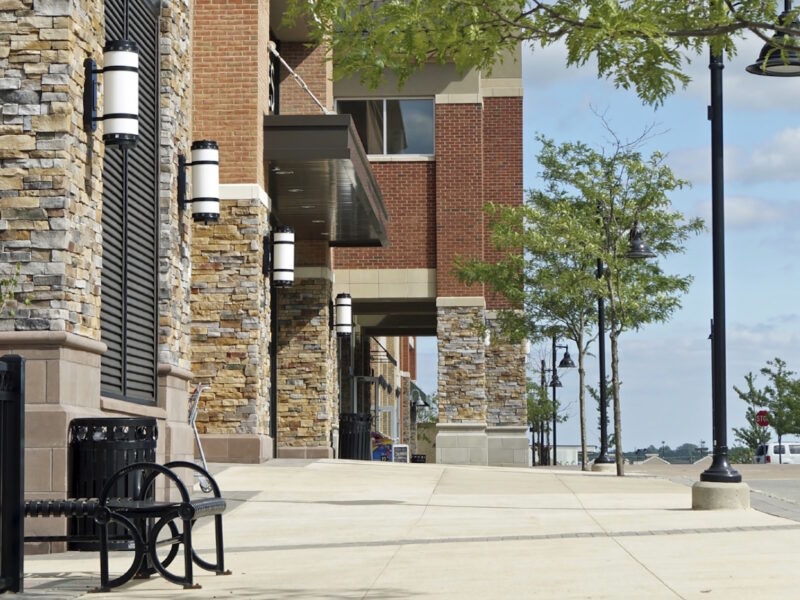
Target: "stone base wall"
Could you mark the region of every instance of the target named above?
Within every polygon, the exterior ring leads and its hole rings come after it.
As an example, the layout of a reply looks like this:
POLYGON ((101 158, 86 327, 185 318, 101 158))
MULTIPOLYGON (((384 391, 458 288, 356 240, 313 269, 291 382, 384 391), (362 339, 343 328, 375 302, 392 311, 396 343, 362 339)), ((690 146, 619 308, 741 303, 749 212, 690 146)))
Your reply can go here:
POLYGON ((488 464, 493 466, 516 467, 531 467, 532 459, 526 426, 501 426, 499 427, 487 427, 488 464))
POLYGON ((437 424, 436 447, 436 462, 441 464, 480 465, 485 466, 489 464, 489 455, 488 442, 485 423, 441 423, 437 424))
MULTIPOLYGON (((65 332, 0 332, 0 355, 15 354, 25 357, 25 497, 29 499, 64 498, 69 496, 69 425, 74 418, 123 417, 156 417, 159 434, 157 442, 156 457, 159 462, 194 459, 194 438, 187 421, 187 381, 192 378, 190 372, 167 366, 159 367, 158 405, 148 406, 101 397, 100 360, 105 348, 104 344, 65 332)), ((62 535, 66 533, 66 519, 34 519, 26 523, 26 532, 31 535, 62 535)), ((26 544, 26 553, 36 553, 65 550, 63 543, 26 544)))
POLYGON ((201 442, 207 462, 257 464, 273 458, 273 445, 272 438, 266 435, 233 433, 231 434, 204 434, 200 435, 201 442))

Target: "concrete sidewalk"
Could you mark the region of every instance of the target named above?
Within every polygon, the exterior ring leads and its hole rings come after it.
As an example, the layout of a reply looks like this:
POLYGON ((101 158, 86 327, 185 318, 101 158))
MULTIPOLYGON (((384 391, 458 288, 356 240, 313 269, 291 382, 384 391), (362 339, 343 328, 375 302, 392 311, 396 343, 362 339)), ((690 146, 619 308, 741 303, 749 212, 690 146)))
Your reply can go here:
MULTIPOLYGON (((232 505, 225 517, 226 564, 234 574, 222 578, 198 569, 195 574, 201 590, 183 590, 159 577, 132 583, 110 594, 87 594, 86 598, 255 598, 259 599, 544 598, 640 599, 713 598, 735 599, 796 597, 800 582, 800 524, 756 511, 691 511, 691 489, 661 478, 583 473, 577 471, 394 464, 328 460, 309 462, 278 460, 261 465, 217 465, 219 484, 232 505)), ((79 598, 100 582, 98 553, 69 553, 25 558, 26 592, 15 598, 79 598)), ((201 553, 213 548, 211 526, 198 527, 194 541, 201 553)))

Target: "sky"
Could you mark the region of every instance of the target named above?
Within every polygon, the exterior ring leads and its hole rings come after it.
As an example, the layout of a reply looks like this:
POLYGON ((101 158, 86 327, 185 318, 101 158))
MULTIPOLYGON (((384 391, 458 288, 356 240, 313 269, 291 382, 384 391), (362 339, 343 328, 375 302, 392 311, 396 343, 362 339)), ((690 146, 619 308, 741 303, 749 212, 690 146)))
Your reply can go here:
MULTIPOLYGON (((540 133, 558 142, 581 141, 598 148, 608 144, 608 134, 594 112, 601 112, 619 138, 633 140, 651 125, 656 133, 640 150, 646 155, 657 150, 667 154, 667 163, 679 177, 691 181, 692 187, 671 195, 673 207, 688 217, 700 216, 706 220, 707 231, 687 242, 685 254, 656 258, 665 271, 695 277, 690 290, 682 299, 682 307, 667 324, 649 325, 637 331, 625 332, 620 340, 620 363, 623 447, 626 451, 665 443, 673 448, 685 442, 712 445, 710 322, 713 311, 711 222, 709 88, 708 52, 693 58, 687 71, 693 81, 656 108, 642 104, 633 91, 614 88, 612 83, 598 79, 594 65, 566 69, 566 52, 559 46, 523 50, 523 128, 524 184, 526 191, 539 185, 536 135, 540 133)), ((800 92, 800 78, 755 77, 743 69, 756 59, 762 43, 754 39, 742 39, 735 58, 725 63, 723 74, 725 194, 727 385, 728 446, 736 445, 731 428, 745 426, 745 407, 732 388, 743 386, 745 373, 759 371, 771 358, 782 357, 790 369, 800 372, 800 266, 800 192, 800 113, 797 109, 800 92)), ((579 444, 577 373, 573 369, 558 372, 564 385, 557 393, 568 421, 558 426, 558 444, 579 444)), ((435 338, 419 339, 418 382, 427 393, 436 390, 435 338)), ((598 444, 596 406, 587 406, 587 443, 598 444)), ((595 344, 587 361, 587 383, 596 387, 599 381, 595 344)), ((530 363, 537 371, 541 357, 549 357, 549 348, 533 346, 530 363)), ((764 386, 765 378, 759 374, 755 384, 764 386)), ((573 357, 577 349, 569 342, 573 357)))

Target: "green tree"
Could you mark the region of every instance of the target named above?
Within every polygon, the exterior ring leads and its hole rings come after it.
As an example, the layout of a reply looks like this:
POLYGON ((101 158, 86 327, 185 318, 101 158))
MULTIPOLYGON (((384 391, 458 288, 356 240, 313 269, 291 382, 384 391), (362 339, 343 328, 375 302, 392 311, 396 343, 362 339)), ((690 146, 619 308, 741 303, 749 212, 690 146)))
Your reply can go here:
POLYGON ((330 41, 336 77, 357 74, 363 82, 373 87, 391 70, 402 84, 413 72, 432 62, 452 62, 462 71, 472 68, 487 70, 523 42, 532 49, 563 41, 567 51, 567 66, 582 66, 595 56, 598 77, 612 80, 617 87, 632 89, 648 104, 660 103, 678 87, 687 85, 686 64, 710 43, 715 52, 733 56, 737 41, 746 30, 775 45, 779 54, 793 47, 793 37, 781 35, 771 38, 777 31, 800 35, 793 24, 800 10, 796 8, 778 24, 777 1, 750 0, 533 0, 291 0, 287 20, 301 19, 310 25, 315 42, 330 41))
POLYGON ((729 448, 728 457, 731 463, 738 464, 745 464, 752 463, 754 458, 754 451, 752 448, 740 446, 729 448))
POLYGON ((582 440, 585 448, 585 411, 583 359, 588 343, 587 329, 594 321, 596 299, 602 296, 607 302, 607 328, 611 349, 611 375, 617 472, 623 475, 619 367, 619 338, 622 333, 649 323, 666 321, 680 305, 680 295, 687 290, 692 278, 665 274, 655 261, 635 261, 625 257, 629 247, 628 234, 639 220, 648 224, 648 242, 660 258, 683 250, 683 244, 690 235, 703 229, 701 219, 685 221, 681 213, 672 210, 667 194, 684 185, 663 162, 663 156, 656 152, 646 159, 636 150, 648 133, 631 142, 622 142, 608 129, 614 140, 609 150, 595 150, 582 143, 556 143, 539 135, 542 149, 537 158, 542 170, 543 188, 532 191, 525 206, 491 207, 493 245, 504 251, 502 259, 493 263, 456 260, 456 272, 463 281, 486 283, 517 307, 524 306, 524 312, 505 311, 501 313, 502 332, 512 337, 551 335, 554 330, 563 332, 578 344, 582 440), (591 268, 599 259, 605 267, 599 279, 591 268))
POLYGON ((525 310, 499 310, 501 333, 515 342, 524 338, 545 339, 554 335, 576 342, 577 354, 580 433, 583 455, 586 456, 585 380, 585 361, 589 344, 595 339, 590 330, 596 319, 596 283, 586 256, 581 252, 570 249, 567 243, 569 229, 574 220, 580 217, 580 210, 565 197, 563 190, 531 190, 524 206, 506 206, 490 203, 485 207, 490 219, 491 241, 494 248, 501 251, 502 259, 492 263, 457 258, 455 263, 456 273, 461 280, 468 283, 484 283, 510 300, 512 304, 525 310))
POLYGON ((747 388, 743 390, 734 385, 733 387, 739 398, 747 404, 746 415, 747 427, 739 428, 734 427, 733 430, 736 441, 742 444, 754 452, 759 445, 767 443, 770 437, 768 428, 760 426, 756 422, 756 414, 758 410, 766 406, 766 399, 762 390, 755 387, 755 377, 751 371, 745 377, 745 381, 747 388))
POLYGON ((647 225, 647 242, 660 259, 684 251, 684 241, 703 230, 701 219, 686 220, 679 211, 672 210, 668 194, 686 184, 675 177, 658 151, 645 159, 638 150, 649 132, 630 142, 624 142, 606 127, 613 140, 608 149, 596 150, 582 143, 566 143, 558 146, 551 140, 540 138, 543 145, 539 160, 550 194, 558 190, 560 199, 576 208, 575 216, 564 231, 565 240, 554 240, 554 252, 566 244, 583 252, 584 264, 598 258, 604 266, 602 278, 592 285, 592 292, 606 299, 607 327, 611 353, 611 371, 617 475, 623 474, 619 362, 619 338, 626 331, 635 330, 649 323, 667 321, 680 306, 680 296, 688 290, 692 277, 665 274, 657 261, 632 260, 626 256, 629 249, 629 234, 640 222, 647 225))
POLYGON ((553 413, 553 405, 547 394, 547 389, 538 384, 529 378, 527 381, 527 416, 528 424, 535 436, 538 436, 540 463, 544 454, 544 441, 542 438, 541 433, 545 427, 549 427, 550 420, 553 413))
POLYGON ((775 431, 780 445, 783 435, 794 433, 800 433, 800 381, 794 377, 795 373, 787 368, 785 361, 777 357, 767 362, 767 366, 759 371, 768 378, 768 382, 762 391, 766 408, 769 413, 770 425, 775 431))

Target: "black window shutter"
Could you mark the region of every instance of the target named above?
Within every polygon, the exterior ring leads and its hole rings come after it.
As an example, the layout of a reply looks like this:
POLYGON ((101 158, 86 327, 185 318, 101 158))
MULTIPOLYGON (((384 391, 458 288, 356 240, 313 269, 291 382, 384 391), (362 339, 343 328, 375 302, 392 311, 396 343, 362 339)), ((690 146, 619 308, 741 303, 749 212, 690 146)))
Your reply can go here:
POLYGON ((102 338, 108 348, 101 361, 101 385, 105 395, 141 403, 156 403, 157 328, 158 152, 158 101, 159 35, 158 16, 152 11, 152 2, 140 0, 105 0, 106 39, 132 39, 139 47, 139 137, 135 146, 128 150, 113 146, 106 146, 103 171, 103 255, 101 325, 102 338))

